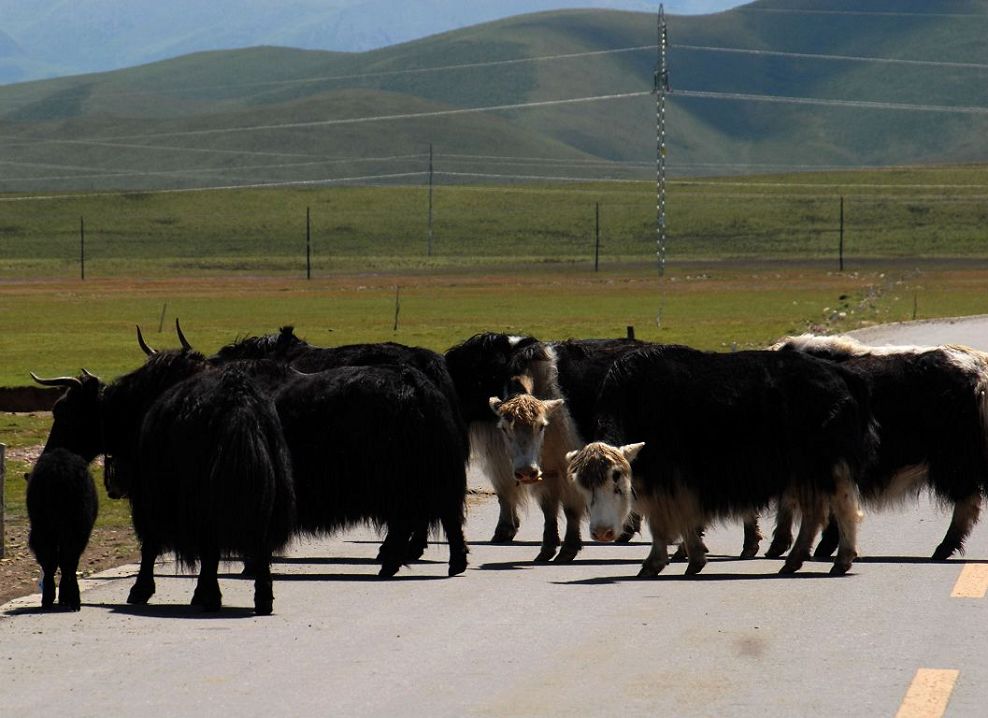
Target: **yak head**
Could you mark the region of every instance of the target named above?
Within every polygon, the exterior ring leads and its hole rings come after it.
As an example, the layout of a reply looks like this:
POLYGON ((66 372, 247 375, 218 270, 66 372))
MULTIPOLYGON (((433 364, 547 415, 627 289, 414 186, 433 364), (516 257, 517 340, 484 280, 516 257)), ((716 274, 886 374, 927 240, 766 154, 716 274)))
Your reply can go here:
POLYGON ((596 541, 613 541, 620 535, 631 512, 634 498, 631 463, 644 446, 644 442, 620 446, 614 446, 601 442, 594 442, 577 451, 567 452, 568 469, 570 476, 586 497, 589 509, 590 533, 596 541))
POLYGON ((61 377, 49 379, 43 379, 32 373, 32 377, 39 385, 64 388, 65 392, 56 402, 52 409, 53 417, 52 427, 43 451, 47 452, 60 448, 81 456, 88 464, 103 450, 101 398, 104 386, 98 377, 83 369, 79 377, 61 377))
POLYGON ((521 388, 520 392, 505 400, 495 397, 490 397, 489 402, 490 408, 498 418, 498 427, 506 443, 511 456, 514 475, 516 480, 523 483, 535 483, 541 481, 542 473, 540 464, 545 432, 551 417, 564 403, 563 399, 541 400, 531 395, 531 381, 529 377, 516 377, 511 381, 521 388))

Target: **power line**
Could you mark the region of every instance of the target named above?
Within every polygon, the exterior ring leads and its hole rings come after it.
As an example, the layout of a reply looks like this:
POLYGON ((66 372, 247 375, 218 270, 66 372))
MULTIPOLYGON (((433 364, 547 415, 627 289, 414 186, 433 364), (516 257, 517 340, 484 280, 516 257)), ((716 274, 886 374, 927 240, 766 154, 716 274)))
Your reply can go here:
POLYGON ((224 128, 218 128, 103 137, 94 138, 100 140, 136 139, 172 136, 197 136, 288 129, 297 129, 345 125, 468 114, 597 102, 648 96, 652 94, 649 90, 634 92, 560 99, 443 110, 337 119, 224 128))
MULTIPOLYGON (((655 45, 642 45, 600 50, 516 58, 478 62, 442 65, 418 68, 320 76, 282 80, 261 81, 244 83, 193 86, 170 89, 108 92, 101 92, 100 97, 172 94, 181 94, 204 91, 257 87, 271 87, 310 84, 347 80, 379 78, 492 67, 527 63, 542 62, 626 53, 654 49, 655 45)), ((33 104, 34 100, 0 100, 2 104, 33 104)))
MULTIPOLYGON (((420 154, 368 158, 351 158, 329 159, 305 162, 210 168, 191 168, 171 170, 147 171, 107 168, 101 173, 55 177, 50 176, 17 178, 4 177, 1 182, 64 180, 117 177, 166 176, 186 175, 192 176, 266 169, 277 169, 296 168, 308 166, 321 166, 329 164, 350 164, 366 162, 399 161, 408 161, 412 159, 420 159, 426 155, 420 154)), ((0 160, 0 164, 5 164, 90 172, 99 168, 4 160, 0 160)))
POLYGON ((988 114, 988 107, 970 106, 952 106, 883 102, 812 98, 754 94, 717 92, 713 91, 675 90, 670 93, 671 98, 683 97, 709 99, 765 102, 800 105, 908 111, 950 113, 982 115, 988 114))
POLYGON ((868 62, 882 64, 895 64, 963 69, 988 69, 988 64, 981 63, 918 60, 912 59, 889 58, 869 56, 856 56, 778 51, 710 46, 692 45, 672 45, 671 48, 695 51, 713 52, 802 59, 854 62, 868 62))
POLYGON ((325 178, 309 180, 300 180, 203 187, 187 188, 175 188, 140 190, 135 189, 122 191, 106 192, 96 192, 50 195, 42 196, 36 195, 13 197, 0 197, 0 203, 7 202, 15 202, 72 199, 121 195, 142 194, 167 194, 248 189, 256 189, 278 187, 301 186, 350 182, 363 182, 379 180, 415 177, 425 175, 425 171, 336 178, 325 178))
POLYGON ((745 12, 775 14, 812 15, 859 16, 892 17, 927 17, 950 18, 968 18, 988 19, 988 13, 954 13, 932 12, 884 11, 819 10, 803 9, 739 7, 736 11, 745 12))

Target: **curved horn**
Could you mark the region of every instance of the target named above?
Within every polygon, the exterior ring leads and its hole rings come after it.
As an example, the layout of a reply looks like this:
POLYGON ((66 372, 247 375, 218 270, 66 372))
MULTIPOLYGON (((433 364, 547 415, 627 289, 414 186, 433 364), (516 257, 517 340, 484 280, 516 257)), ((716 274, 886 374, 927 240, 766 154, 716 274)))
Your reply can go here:
POLYGON ((81 371, 83 376, 87 378, 95 379, 95 380, 99 381, 99 377, 94 374, 85 368, 82 368, 81 371))
POLYGON ((183 350, 192 352, 193 348, 187 340, 180 326, 179 320, 176 316, 175 325, 177 334, 181 344, 183 350))
POLYGON ((42 386, 63 387, 80 387, 82 384, 78 378, 66 376, 65 377, 49 378, 40 378, 31 371, 30 375, 35 382, 42 386))
POLYGON ((139 325, 137 325, 137 337, 140 348, 142 349, 147 356, 151 356, 157 353, 157 351, 150 347, 146 342, 143 336, 141 329, 139 325))

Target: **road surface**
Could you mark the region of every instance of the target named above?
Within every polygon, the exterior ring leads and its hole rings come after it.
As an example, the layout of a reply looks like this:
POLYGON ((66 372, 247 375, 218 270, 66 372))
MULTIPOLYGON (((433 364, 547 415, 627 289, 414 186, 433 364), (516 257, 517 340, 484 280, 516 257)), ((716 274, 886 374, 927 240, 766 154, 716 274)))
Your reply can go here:
MULTIPOLYGON (((225 608, 217 615, 204 615, 186 606, 195 581, 165 561, 157 569, 158 592, 147 607, 130 607, 124 602, 136 567, 117 568, 85 582, 81 613, 40 613, 37 594, 0 607, 0 715, 125 716, 137 715, 342 716, 891 716, 957 716, 984 717, 988 666, 988 532, 976 526, 966 555, 941 564, 927 560, 947 527, 948 515, 924 498, 897 511, 865 516, 860 537, 861 556, 847 577, 828 577, 829 563, 810 563, 793 578, 776 577, 781 560, 733 558, 742 544, 739 524, 712 528, 707 538, 712 560, 698 577, 685 578, 683 564, 672 565, 656 579, 633 578, 648 549, 643 540, 627 546, 589 544, 572 565, 532 565, 541 531, 539 512, 531 508, 514 545, 488 545, 498 513, 495 499, 483 494, 472 499, 467 527, 472 563, 465 575, 447 579, 445 544, 431 545, 423 559, 391 580, 376 579, 377 537, 370 531, 354 531, 333 539, 302 542, 275 565, 275 616, 258 618, 251 615, 251 583, 237 578, 234 564, 221 579, 225 608)), ((860 333, 872 343, 965 342, 988 350, 988 319, 878 327, 860 333)), ((482 477, 472 475, 471 482, 486 489, 482 477)))

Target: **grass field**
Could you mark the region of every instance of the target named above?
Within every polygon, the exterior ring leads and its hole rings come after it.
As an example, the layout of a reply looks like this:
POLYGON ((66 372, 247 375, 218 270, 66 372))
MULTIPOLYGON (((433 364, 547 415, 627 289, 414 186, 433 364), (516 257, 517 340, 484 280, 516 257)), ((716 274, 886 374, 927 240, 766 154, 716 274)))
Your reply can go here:
MULTIPOLYGON (((312 208, 312 270, 318 276, 365 271, 443 270, 526 263, 587 266, 594 259, 595 203, 600 203, 602 263, 652 263, 656 249, 654 182, 626 182, 567 185, 438 186, 434 192, 432 257, 428 257, 428 192, 422 186, 227 190, 214 192, 105 194, 32 197, 0 196, 0 279, 80 277, 80 219, 85 219, 86 277, 170 278, 221 274, 305 276, 306 208, 312 208)), ((988 257, 988 167, 968 166, 820 173, 672 182, 668 203, 668 257, 677 260, 714 259, 837 258, 840 200, 844 196, 846 258, 944 257, 988 257)))

